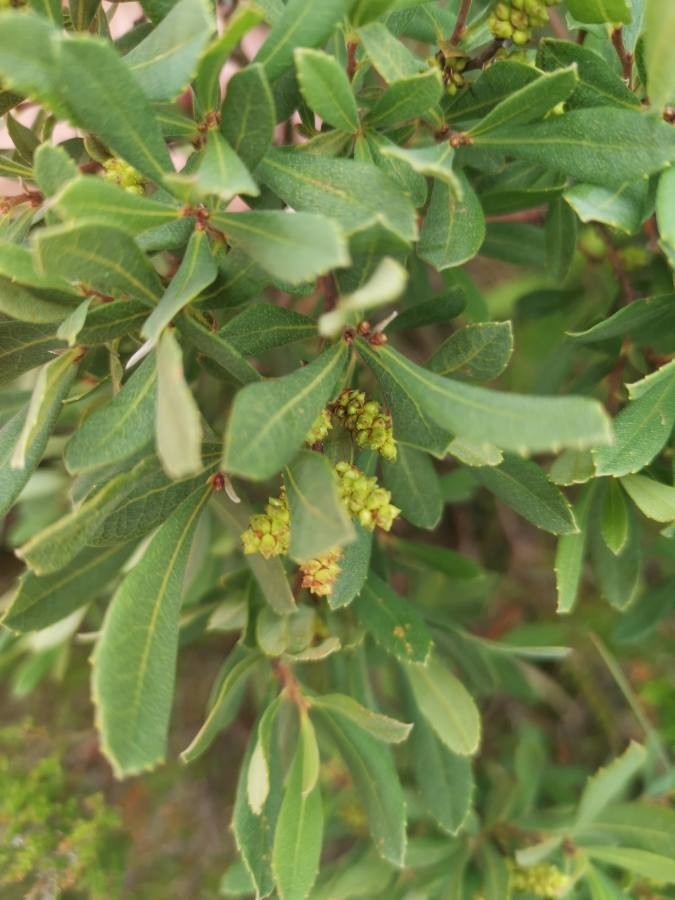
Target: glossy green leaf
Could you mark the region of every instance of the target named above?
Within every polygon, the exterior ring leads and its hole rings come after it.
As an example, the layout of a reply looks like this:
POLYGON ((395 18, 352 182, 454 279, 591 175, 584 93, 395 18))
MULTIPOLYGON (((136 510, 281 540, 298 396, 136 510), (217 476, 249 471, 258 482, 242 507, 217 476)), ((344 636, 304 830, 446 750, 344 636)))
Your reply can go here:
POLYGON ((343 548, 340 563, 341 570, 333 586, 333 590, 328 597, 328 603, 331 609, 335 610, 348 605, 359 595, 365 583, 368 573, 370 563, 373 538, 372 532, 367 531, 356 522, 354 526, 357 538, 343 548))
POLYGON ((347 351, 345 342, 339 342, 315 359, 311 364, 283 377, 248 385, 237 394, 226 430, 223 464, 225 471, 253 479, 262 480, 274 474, 290 461, 300 447, 306 434, 321 410, 334 395, 346 361, 347 351))
POLYGON ((662 856, 645 850, 622 847, 594 845, 585 849, 591 859, 611 865, 660 883, 675 884, 675 861, 671 858, 662 856))
POLYGON ((478 253, 485 237, 485 219, 479 200, 464 173, 458 170, 457 178, 461 188, 462 200, 458 199, 447 183, 438 181, 434 184, 431 201, 423 225, 417 250, 420 257, 439 271, 460 265, 472 258, 478 253))
POLYGON ((649 518, 659 522, 675 522, 675 487, 665 484, 643 475, 629 475, 621 478, 621 484, 639 509, 649 518))
POLYGON ((169 176, 165 181, 169 187, 173 187, 180 196, 184 190, 188 197, 218 196, 222 201, 228 201, 238 194, 258 196, 260 192, 248 169, 229 144, 219 132, 213 130, 209 132, 206 146, 200 156, 197 168, 186 175, 169 176))
POLYGON ((359 595, 352 603, 352 607, 360 623, 385 650, 400 660, 406 662, 424 663, 428 660, 432 646, 431 636, 424 622, 407 601, 402 598, 380 578, 371 571, 359 595))
POLYGON ((81 36, 61 41, 58 50, 59 68, 58 89, 79 126, 92 131, 106 143, 111 150, 149 178, 158 181, 172 168, 165 142, 152 110, 139 85, 122 60, 111 46, 95 38, 81 36))
POLYGON ((320 789, 317 784, 310 792, 303 789, 307 757, 313 751, 305 728, 301 733, 291 766, 276 826, 272 855, 272 867, 275 881, 281 900, 303 900, 309 893, 317 876, 323 836, 323 807, 320 789))
POLYGON ((332 465, 320 454, 304 450, 283 470, 289 505, 291 533, 289 555, 296 561, 311 559, 352 541, 355 537, 354 529, 344 504, 339 495, 337 481, 332 465))
POLYGON ((142 330, 142 336, 153 343, 157 342, 162 332, 180 310, 193 300, 215 280, 218 271, 205 230, 195 230, 191 236, 180 265, 160 301, 144 324, 142 330))
POLYGON ((410 733, 412 725, 404 723, 366 708, 350 697, 342 694, 322 694, 312 698, 312 708, 317 708, 331 712, 335 712, 348 719, 378 740, 387 743, 399 743, 406 740, 410 733))
POLYGON ((220 329, 219 334, 230 342, 243 356, 257 356, 272 348, 316 337, 317 327, 315 321, 293 310, 268 303, 257 303, 247 307, 220 329))
POLYGON ((75 557, 65 570, 49 575, 39 576, 27 571, 20 580, 2 622, 7 627, 20 632, 40 630, 58 622, 77 609, 90 603, 102 593, 109 582, 117 577, 133 549, 133 544, 123 544, 99 549, 87 548, 75 557))
POLYGON ((220 129, 224 137, 237 155, 252 172, 271 146, 276 119, 274 102, 269 84, 263 67, 259 65, 249 65, 231 78, 228 83, 226 96, 221 109, 221 120, 220 129))
POLYGON ((550 482, 539 466, 530 461, 508 453, 498 467, 487 466, 476 469, 475 476, 480 483, 518 513, 539 528, 554 534, 572 534, 578 531, 574 516, 568 502, 561 492, 550 482))
POLYGON ((397 449, 397 459, 393 462, 384 462, 383 467, 383 478, 385 487, 391 491, 393 503, 400 508, 405 519, 418 527, 434 530, 440 520, 443 508, 443 503, 440 480, 428 455, 413 448, 400 444, 397 449))
POLYGON ((178 319, 178 329, 196 349, 216 362, 237 381, 243 384, 247 384, 260 380, 261 376, 258 372, 230 342, 224 334, 211 331, 208 327, 188 315, 183 313, 178 319))
POLYGON ((324 0, 319 5, 309 0, 289 0, 279 20, 275 22, 265 42, 255 57, 254 62, 263 64, 268 78, 272 81, 278 78, 293 63, 293 52, 296 47, 319 47, 324 44, 347 11, 349 4, 346 0, 324 0))
POLYGON ((192 393, 185 380, 181 348, 171 331, 166 331, 159 342, 156 355, 157 371, 157 390, 155 428, 157 453, 167 474, 174 479, 199 472, 202 468, 201 448, 202 432, 200 413, 192 393))
POLYGON ((263 269, 292 284, 311 280, 333 268, 347 265, 349 261, 346 242, 340 229, 327 216, 310 213, 299 213, 291 214, 275 211, 263 211, 243 213, 217 213, 211 216, 212 223, 224 230, 233 243, 239 246, 263 269))
POLYGON ((35 240, 36 262, 38 270, 54 272, 74 285, 83 285, 95 291, 118 298, 133 298, 141 300, 147 305, 154 305, 162 292, 161 282, 149 261, 139 249, 131 237, 122 230, 109 226, 80 223, 59 226, 42 230, 37 234, 35 240))
POLYGON ((540 77, 535 68, 515 60, 500 60, 487 67, 473 84, 471 91, 460 91, 445 111, 447 122, 466 121, 477 121, 514 92, 519 90, 540 77))
POLYGON ((591 24, 616 23, 629 23, 631 19, 631 10, 628 0, 564 0, 569 11, 578 21, 591 24))
POLYGON ((389 347, 374 348, 359 339, 359 351, 369 365, 373 366, 376 373, 382 370, 404 388, 413 404, 428 414, 433 421, 462 437, 482 443, 490 442, 503 449, 530 452, 567 446, 583 447, 610 441, 611 432, 605 412, 596 402, 580 397, 557 397, 549 398, 497 392, 444 378, 419 367, 389 347))
POLYGON ((594 579, 602 595, 615 609, 622 610, 626 608, 634 601, 640 586, 643 552, 640 522, 633 508, 628 508, 628 519, 627 536, 623 549, 616 555, 607 546, 601 532, 601 515, 602 509, 599 501, 602 496, 602 491, 590 512, 589 531, 591 539, 591 560, 594 579))
POLYGON ((675 361, 663 366, 656 372, 629 387, 630 400, 614 421, 615 441, 610 446, 598 448, 593 451, 597 474, 619 476, 637 472, 650 462, 662 448, 670 436, 675 422, 675 361))
POLYGON ((57 90, 59 83, 59 70, 55 46, 55 28, 46 18, 36 15, 21 15, 16 12, 5 11, 0 16, 0 70, 4 88, 9 88, 43 102, 59 114, 67 112, 57 90))
POLYGON ((616 186, 647 177, 666 167, 675 160, 675 139, 669 126, 639 111, 609 108, 575 109, 563 115, 550 118, 540 123, 501 128, 486 135, 478 136, 474 141, 475 146, 536 163, 583 181, 608 186, 616 186))
POLYGON ((554 565, 558 598, 557 603, 557 611, 562 614, 570 613, 575 606, 581 581, 584 560, 588 538, 588 530, 591 510, 595 488, 595 482, 584 489, 574 509, 575 520, 579 529, 578 533, 569 534, 561 536, 558 541, 554 565))
POLYGON ((64 349, 65 344, 55 337, 53 325, 26 323, 0 317, 0 385, 12 381, 20 375, 51 359, 55 351, 64 349))
POLYGON ((63 401, 71 388, 77 371, 76 361, 79 351, 71 351, 46 364, 38 377, 31 400, 4 424, 0 431, 0 515, 5 515, 19 495, 40 462, 49 438, 61 410, 63 401))
POLYGON ((330 737, 351 773, 359 798, 365 809, 368 820, 368 826, 376 849, 380 856, 398 866, 402 866, 406 848, 406 814, 404 796, 389 748, 338 713, 314 710, 313 716, 324 732, 330 737))
POLYGON ((186 500, 158 531, 146 549, 141 559, 125 578, 108 607, 93 659, 93 695, 102 749, 118 777, 139 772, 155 766, 164 759, 173 694, 178 637, 178 617, 181 603, 182 585, 191 543, 198 518, 212 491, 208 488, 186 500))
POLYGON ((592 776, 588 779, 581 796, 575 825, 581 825, 589 823, 611 803, 619 798, 624 793, 635 776, 644 767, 647 757, 646 750, 642 745, 632 742, 625 752, 614 760, 606 768, 601 768, 592 776))
POLYGON ((447 184, 457 197, 461 198, 462 186, 453 167, 454 149, 447 143, 422 147, 404 148, 391 144, 384 146, 382 152, 384 156, 399 160, 407 164, 413 171, 423 175, 430 176, 447 184))
POLYGON ((121 461, 133 455, 151 442, 154 432, 154 417, 157 398, 157 385, 155 360, 153 356, 147 358, 131 376, 119 392, 110 401, 87 417, 68 442, 64 457, 65 464, 71 473, 83 472, 121 461))
POLYGON ((148 99, 156 101, 170 100, 178 96, 189 84, 196 72, 200 56, 216 26, 209 2, 205 0, 178 0, 164 19, 138 44, 123 58, 148 99))
POLYGON ((369 126, 385 130, 410 119, 429 115, 438 105, 442 95, 442 83, 440 73, 436 68, 430 68, 425 71, 391 83, 367 115, 365 121, 369 126))
POLYGON ((501 101, 468 132, 474 138, 507 126, 512 127, 532 122, 544 117, 551 109, 567 99, 577 86, 578 78, 575 65, 545 74, 510 95, 501 101))
POLYGON ((391 83, 410 77, 420 72, 424 67, 424 61, 418 58, 400 41, 389 30, 383 22, 373 22, 359 29, 359 36, 363 44, 367 57, 373 66, 386 82, 391 83))
POLYGON ((563 198, 583 222, 595 221, 604 223, 626 233, 634 233, 639 229, 643 221, 651 212, 649 185, 647 181, 642 181, 611 188, 586 184, 577 184, 564 191, 563 198))
POLYGON ((417 302, 405 309, 387 325, 387 333, 403 331, 409 328, 415 328, 437 323, 445 323, 458 316, 465 310, 466 300, 463 292, 451 290, 439 296, 417 302))
POLYGON ((337 129, 352 133, 358 129, 359 123, 356 101, 346 74, 335 58, 321 51, 303 48, 295 50, 294 55, 300 88, 309 107, 325 122, 337 129))
POLYGON ((406 241, 416 238, 415 210, 413 206, 392 180, 369 165, 352 160, 323 158, 296 151, 273 149, 257 169, 257 174, 265 184, 294 209, 321 213, 336 220, 348 234, 360 230, 377 221, 406 241))
POLYGON ((84 220, 106 226, 113 222, 115 226, 128 233, 134 235, 175 220, 180 213, 177 208, 131 193, 116 185, 96 177, 80 176, 67 182, 64 187, 53 199, 53 205, 63 219, 77 222, 84 220))
POLYGON ((632 338, 654 339, 675 327, 675 294, 666 294, 637 300, 627 306, 623 307, 611 316, 588 329, 580 332, 573 332, 569 335, 576 341, 583 343, 595 343, 630 334, 632 338))
POLYGON ((259 653, 249 652, 236 656, 220 684, 206 719, 199 731, 186 749, 181 752, 181 759, 188 764, 203 754, 211 745, 218 734, 230 725, 238 711, 244 689, 261 657, 259 653))
POLYGON ((557 198, 549 206, 549 210, 545 225, 545 238, 547 265, 552 277, 557 281, 563 281, 567 275, 573 262, 577 239, 577 220, 573 211, 568 204, 557 198))
POLYGON ((473 756, 477 751, 480 743, 481 733, 480 715, 473 699, 461 682, 443 665, 433 656, 425 665, 413 664, 406 666, 406 673, 410 682, 415 701, 421 713, 439 738, 452 752, 462 756, 473 756))
POLYGON ((601 519, 601 532, 604 540, 609 549, 617 556, 622 550, 628 539, 629 522, 625 498, 620 485, 616 480, 610 478, 603 501, 601 519))
POLYGON ((540 42, 537 57, 537 65, 546 71, 552 71, 574 64, 577 68, 578 82, 571 96, 567 101, 568 107, 595 107, 608 105, 632 108, 639 106, 639 101, 616 71, 597 53, 587 47, 569 41, 546 38, 540 42))
POLYGON ((467 378, 482 381, 492 380, 501 374, 507 366, 513 351, 513 335, 511 322, 488 322, 470 324, 456 331, 440 346, 426 364, 431 371, 444 376, 451 375, 455 378, 467 378))

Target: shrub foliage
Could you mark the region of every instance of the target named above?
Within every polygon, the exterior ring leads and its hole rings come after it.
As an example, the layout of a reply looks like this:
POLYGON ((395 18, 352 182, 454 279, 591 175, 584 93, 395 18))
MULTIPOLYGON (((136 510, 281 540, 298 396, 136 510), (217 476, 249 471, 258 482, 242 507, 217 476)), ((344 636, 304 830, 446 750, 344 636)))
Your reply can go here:
POLYGON ((122 34, 115 21, 124 5, 86 0, 32 0, 0 13, 0 108, 12 147, 0 152, 0 176, 11 181, 0 221, 0 509, 7 518, 7 541, 26 568, 5 600, 1 649, 19 694, 63 667, 72 642, 92 641, 92 694, 102 751, 119 778, 157 767, 165 758, 179 648, 208 640, 224 650, 199 731, 181 754, 187 764, 211 752, 236 719, 249 734, 232 808, 239 861, 225 874, 222 891, 293 900, 366 896, 452 898, 669 896, 675 881, 675 812, 657 799, 673 787, 667 750, 603 637, 592 637, 631 718, 575 743, 561 734, 576 706, 567 684, 574 675, 582 701, 604 710, 592 677, 568 656, 577 623, 599 629, 613 646, 652 637, 672 609, 675 502, 671 439, 675 417, 674 175, 675 3, 654 0, 246 0, 216 8, 207 0, 144 0, 141 17, 122 34), (546 611, 548 583, 504 576, 506 540, 522 553, 534 542, 555 574, 558 621, 546 611))

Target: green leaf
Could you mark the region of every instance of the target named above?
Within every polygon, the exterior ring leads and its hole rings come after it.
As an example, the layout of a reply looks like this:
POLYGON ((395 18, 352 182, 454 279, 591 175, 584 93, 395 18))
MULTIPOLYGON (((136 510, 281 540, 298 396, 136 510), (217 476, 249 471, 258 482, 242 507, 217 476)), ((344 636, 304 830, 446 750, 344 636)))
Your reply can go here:
POLYGON ((46 18, 35 15, 21 15, 16 12, 5 12, 0 15, 0 72, 4 88, 10 88, 39 101, 50 107, 59 115, 64 115, 67 111, 57 92, 59 84, 59 69, 55 52, 55 29, 46 18))
POLYGON ((629 386, 630 400, 614 421, 615 440, 612 445, 595 449, 593 453, 597 474, 619 476, 638 472, 656 456, 669 438, 675 423, 675 360, 663 366, 653 374, 629 386))
POLYGON ((226 96, 221 109, 221 118, 220 129, 224 137, 237 155, 252 172, 271 147, 276 119, 273 96, 262 65, 250 65, 234 75, 228 82, 226 96))
POLYGON ((472 258, 478 253, 485 237, 485 219, 479 200, 464 173, 459 170, 456 174, 461 187, 462 199, 458 200, 456 195, 445 182, 435 182, 430 203, 421 232, 417 250, 420 257, 440 271, 460 265, 472 258))
POLYGON ((208 134, 206 147, 200 155, 197 168, 189 173, 166 177, 165 182, 169 187, 174 187, 181 197, 184 191, 187 198, 200 198, 204 196, 214 195, 227 202, 240 193, 257 197, 260 192, 248 169, 220 133, 212 130, 208 134))
POLYGON ((452 752, 462 756, 473 756, 478 750, 481 737, 480 715, 473 699, 461 682, 433 656, 425 665, 413 664, 407 665, 405 671, 410 682, 415 701, 421 713, 439 738, 452 752))
POLYGON ((675 38, 675 11, 669 3, 665 5, 655 0, 646 0, 644 24, 644 48, 648 93, 651 104, 658 113, 663 106, 675 99, 675 62, 670 49, 675 38))
POLYGON ((357 347, 367 363, 373 366, 376 373, 382 370, 409 395, 413 403, 439 425, 460 436, 483 444, 492 443, 503 449, 529 453, 567 446, 583 447, 610 441, 611 432, 607 415, 597 402, 581 397, 552 397, 530 396, 493 391, 444 378, 419 367, 388 346, 374 348, 359 338, 357 347))
POLYGON ((546 71, 550 71, 575 64, 577 68, 578 83, 567 103, 568 107, 593 107, 613 105, 631 108, 639 107, 639 100, 622 79, 598 53, 586 47, 570 41, 546 38, 539 43, 537 55, 537 66, 546 71))
POLYGON ((358 129, 359 123, 356 101, 347 75, 334 57, 317 50, 297 48, 294 52, 295 62, 300 88, 307 104, 325 122, 337 129, 352 133, 358 129))
POLYGON ((69 472, 73 473, 90 471, 128 458, 151 442, 154 432, 154 417, 157 398, 157 383, 154 357, 148 357, 111 400, 88 416, 73 435, 66 446, 64 461, 69 472))
POLYGON ((662 483, 643 475, 629 475, 621 478, 621 483, 635 504, 648 518, 660 522, 670 522, 675 521, 675 487, 662 483))
POLYGON ((251 365, 223 334, 210 331, 207 326, 203 325, 196 319, 186 314, 182 314, 178 319, 178 329, 189 341, 193 346, 206 356, 214 360, 240 383, 246 384, 258 381, 262 378, 257 370, 251 365))
POLYGON ((244 689, 261 658, 259 652, 247 652, 240 656, 233 651, 232 660, 220 684, 206 719, 198 732, 185 750, 181 751, 181 758, 184 763, 190 763, 204 753, 211 745, 218 734, 231 724, 238 712, 244 689))
POLYGON ((440 480, 428 455, 413 448, 400 444, 397 449, 397 459, 393 462, 384 462, 383 467, 383 478, 385 487, 391 491, 393 502, 400 508, 405 519, 418 527, 433 530, 439 523, 443 509, 443 504, 440 480))
POLYGON ((55 351, 64 349, 65 344, 55 337, 53 325, 25 323, 0 317, 0 385, 12 381, 22 374, 51 359, 55 351))
POLYGON ((443 91, 441 76, 438 68, 434 67, 425 71, 394 82, 384 92, 367 115, 365 121, 368 126, 384 130, 414 118, 424 117, 432 112, 439 104, 443 91))
POLYGON ((618 803, 607 806, 597 813, 588 824, 578 824, 574 830, 576 839, 582 844, 611 839, 613 843, 624 846, 640 848, 673 858, 675 851, 675 813, 673 809, 652 803, 632 803, 618 803))
POLYGON ((93 299, 91 297, 82 301, 59 325, 57 332, 57 337, 66 342, 69 347, 73 347, 84 326, 89 309, 93 299))
POLYGON ((141 332, 142 336, 154 344, 158 341, 162 332, 177 314, 215 280, 218 270, 211 250, 206 232, 198 229, 192 233, 179 267, 160 301, 144 324, 141 332))
POLYGON ((573 110, 568 113, 524 126, 506 127, 474 139, 475 146, 536 163, 586 182, 616 187, 649 176, 668 166, 675 158, 675 138, 669 126, 641 112, 605 107, 573 110))
POLYGON ((228 18, 221 35, 211 43, 207 50, 202 54, 194 84, 194 88, 200 107, 204 113, 218 109, 220 96, 219 76, 224 64, 243 36, 259 23, 263 17, 262 11, 254 4, 240 3, 228 18))
POLYGON ((642 565, 642 538, 640 524, 632 507, 628 511, 628 530, 626 542, 620 553, 615 554, 607 547, 601 532, 601 507, 600 503, 601 493, 590 514, 589 532, 591 536, 592 568, 596 583, 605 599, 616 609, 623 610, 633 602, 640 585, 642 565))
POLYGON ((577 86, 578 80, 576 67, 572 66, 542 75, 502 100, 469 131, 473 139, 506 126, 512 127, 528 123, 544 117, 550 110, 567 99, 577 86))
MULTIPOLYGON (((255 578, 269 607, 280 615, 288 615, 295 612, 296 606, 283 565, 277 557, 265 561, 259 554, 249 554, 244 558, 255 578)), ((243 503, 235 505, 226 495, 220 493, 217 497, 217 504, 215 508, 238 538, 248 526, 252 511, 243 503)))
POLYGON ((223 465, 225 471, 255 480, 263 480, 276 473, 291 460, 321 410, 334 395, 346 361, 347 351, 345 343, 340 341, 309 364, 288 375, 246 386, 236 396, 226 432, 223 465))
POLYGON ((399 743, 407 739, 413 726, 399 721, 366 708, 350 697, 342 694, 324 694, 311 697, 311 709, 317 708, 333 713, 338 713, 352 722, 378 740, 387 743, 399 743))
POLYGON ((611 803, 616 800, 624 793, 635 776, 643 767, 647 759, 646 749, 642 745, 631 742, 625 752, 614 760, 605 768, 601 768, 592 776, 588 779, 581 796, 578 809, 575 826, 585 825, 592 821, 611 803))
POLYGON ((507 366, 513 351, 513 333, 511 323, 507 322, 490 322, 470 324, 454 332, 437 350, 427 363, 429 369, 439 375, 446 376, 452 374, 454 378, 487 381, 498 377, 507 366))
POLYGON ((660 883, 675 884, 675 861, 671 858, 666 857, 644 850, 623 847, 619 848, 614 846, 594 846, 586 848, 586 852, 591 859, 606 863, 660 883))
POLYGON ((167 15, 145 38, 126 54, 124 60, 146 96, 152 101, 173 100, 187 87, 194 77, 201 54, 215 28, 214 16, 209 3, 204 0, 178 0, 167 15))
POLYGON ((269 273, 292 284, 308 281, 334 268, 349 265, 349 258, 346 243, 342 232, 336 224, 324 215, 309 213, 298 213, 290 214, 278 211, 263 211, 242 213, 215 213, 209 218, 212 223, 225 231, 234 244, 239 246, 259 265, 269 273))
POLYGON ((192 539, 198 518, 211 494, 211 488, 207 487, 186 500, 156 533, 140 560, 125 578, 108 607, 93 659, 93 695, 102 750, 118 777, 149 769, 164 759, 174 686, 182 586, 192 539))
POLYGON ((452 752, 436 735, 419 711, 413 700, 410 688, 405 683, 406 703, 406 713, 414 723, 410 739, 410 752, 416 780, 421 793, 421 798, 425 808, 440 828, 449 835, 456 835, 465 822, 471 809, 475 788, 470 758, 452 752))
POLYGON ((403 662, 425 663, 428 659, 432 648, 431 636, 424 622, 407 601, 402 598, 383 581, 371 571, 359 595, 352 603, 352 607, 360 623, 385 650, 403 662))
POLYGON ((333 586, 333 590, 328 597, 328 603, 331 609, 335 610, 349 605, 360 593, 368 575, 373 539, 373 534, 360 526, 357 521, 354 525, 357 539, 344 547, 340 561, 341 570, 333 586))
POLYGON ((318 324, 320 335, 327 337, 336 337, 349 322, 354 322, 362 317, 363 312, 394 301, 403 293, 408 279, 408 274, 405 268, 391 257, 384 257, 368 280, 351 293, 340 297, 335 308, 320 316, 318 324))
MULTIPOLYGON (((56 289, 61 293, 71 293, 71 289, 67 282, 52 274, 42 274, 36 271, 33 256, 27 247, 0 239, 0 272, 4 277, 2 281, 2 299, 4 304, 7 292, 18 287, 16 283, 40 289, 49 290, 53 298, 56 289)), ((50 303, 48 299, 43 299, 43 295, 34 294, 32 302, 45 304, 50 303)), ((61 317, 70 310, 59 303, 53 303, 51 306, 61 308, 61 317)), ((21 309, 21 304, 17 302, 17 311, 21 309)))
POLYGON ((39 576, 27 571, 21 578, 1 624, 21 633, 44 629, 67 617, 75 610, 90 603, 103 591, 108 583, 118 575, 133 549, 133 544, 116 545, 102 549, 87 548, 75 557, 65 570, 50 575, 39 576))
POLYGON ((61 410, 63 401, 71 388, 77 371, 76 360, 80 352, 71 351, 46 364, 38 377, 31 400, 4 424, 0 431, 0 515, 5 515, 21 492, 39 463, 45 450, 47 442, 61 410))
POLYGON ((319 47, 324 44, 347 11, 349 4, 346 0, 323 0, 319 5, 309 0, 289 0, 279 20, 275 22, 265 42, 255 57, 254 62, 263 64, 268 78, 273 82, 293 63, 293 52, 296 47, 319 47))
POLYGON ((316 750, 316 740, 312 745, 306 728, 301 730, 285 789, 275 831, 272 855, 272 871, 281 900, 303 900, 309 894, 318 873, 323 834, 323 807, 320 789, 317 784, 311 791, 304 791, 304 779, 308 755, 316 750))
POLYGON ((320 454, 302 450, 284 471, 290 514, 291 533, 289 555, 296 561, 311 559, 354 540, 355 532, 344 504, 340 498, 335 473, 329 462, 320 454))
POLYGON ((565 190, 563 197, 566 202, 583 222, 595 221, 602 222, 629 234, 636 232, 644 221, 651 213, 652 206, 650 198, 649 182, 645 181, 635 183, 625 184, 615 188, 608 188, 596 185, 577 184, 565 190))
POLYGON ((79 36, 62 40, 59 45, 59 66, 58 89, 79 126, 92 131, 116 154, 152 180, 161 181, 164 174, 172 169, 170 158, 159 126, 147 99, 123 61, 109 44, 91 37, 79 36))
POLYGON ((148 460, 144 460, 129 471, 116 475, 99 490, 70 512, 34 535, 16 553, 38 575, 50 574, 64 567, 81 551, 88 545, 111 513, 120 507, 139 479, 149 468, 148 460))
POLYGON ((181 348, 172 332, 167 330, 162 336, 157 348, 157 393, 155 426, 157 453, 167 474, 172 478, 178 478, 199 472, 202 468, 201 450, 202 432, 200 413, 192 393, 185 380, 181 348))
POLYGON ((575 534, 578 530, 571 508, 565 497, 548 479, 539 466, 530 461, 507 453, 499 467, 482 467, 476 470, 475 477, 484 486, 519 514, 539 528, 554 534, 575 534))
POLYGON ((668 334, 671 328, 675 328, 675 294, 666 294, 636 300, 629 305, 621 308, 613 315, 584 331, 568 333, 572 339, 581 343, 596 343, 629 334, 635 339, 647 340, 668 334))
POLYGON ((403 865, 406 847, 406 817, 404 796, 389 748, 338 713, 315 710, 313 716, 334 743, 351 773, 359 799, 367 814, 369 828, 376 849, 380 856, 399 867, 403 865))
POLYGON ((629 526, 628 514, 624 495, 620 485, 616 480, 610 478, 603 501, 601 517, 601 533, 608 548, 616 555, 620 554, 627 542, 629 526))
POLYGON ((656 214, 658 229, 661 239, 661 243, 672 266, 675 259, 675 170, 671 167, 664 172, 659 178, 656 196, 656 214))
POLYGON ((235 347, 237 351, 245 356, 258 356, 270 349, 317 336, 317 326, 314 320, 293 310, 264 302, 250 305, 223 326, 218 333, 235 347))
MULTIPOLYGON (((29 4, 34 11, 46 17, 54 24, 58 26, 63 26, 63 17, 60 0, 29 0, 29 4)), ((74 5, 71 2, 71 7, 74 5)))
POLYGON ((601 870, 594 867, 588 862, 585 874, 585 881, 590 892, 591 900, 630 900, 627 894, 618 887, 613 879, 603 873, 601 870))
POLYGON ((479 853, 479 862, 482 875, 483 894, 486 900, 501 900, 509 895, 510 889, 511 873, 504 856, 490 843, 483 843, 479 853))
POLYGON ((73 382, 77 369, 79 351, 71 351, 60 356, 43 366, 37 376, 22 426, 10 458, 10 468, 21 472, 25 483, 39 461, 49 435, 54 425, 62 404, 73 382))
POLYGON ((386 82, 390 83, 410 77, 420 72, 424 67, 424 62, 413 54, 403 43, 396 38, 382 22, 373 22, 360 28, 358 33, 369 61, 386 82))
POLYGON ((628 0, 564 0, 570 13, 580 22, 592 24, 602 24, 606 22, 615 23, 631 23, 631 11, 628 0))
POLYGON ((577 224, 576 217, 570 206, 559 197, 550 203, 545 225, 545 236, 547 267, 555 281, 563 281, 567 275, 573 262, 577 237, 577 224))
POLYGON ((407 308, 394 319, 390 323, 387 327, 387 333, 402 331, 440 322, 447 322, 459 315, 464 311, 466 304, 466 299, 463 291, 451 290, 446 293, 429 299, 416 302, 407 308))
POLYGON ((514 60, 501 60, 494 63, 484 70, 477 80, 473 83, 470 91, 460 91, 445 111, 447 122, 479 120, 506 98, 541 76, 534 67, 514 60))
POLYGON ((140 299, 147 305, 154 305, 162 291, 161 283, 153 267, 128 234, 114 227, 79 223, 39 230, 35 238, 36 265, 41 272, 53 272, 74 285, 83 285, 89 289, 118 298, 123 297, 140 299))
POLYGON ((575 520, 579 529, 577 533, 566 534, 560 537, 558 541, 554 566, 555 570, 558 600, 557 605, 557 611, 561 614, 569 614, 575 606, 582 574, 583 565, 588 537, 588 527, 596 485, 593 481, 589 486, 584 489, 574 509, 575 520))
POLYGON ((80 176, 66 182, 63 188, 54 198, 52 203, 63 219, 78 223, 83 220, 105 226, 114 221, 114 227, 133 235, 176 220, 180 213, 177 208, 131 193, 116 185, 97 177, 80 176))
POLYGON ((257 170, 257 174, 266 185, 294 209, 318 212, 336 220, 349 235, 377 222, 407 241, 414 240, 417 235, 414 208, 394 181, 368 164, 348 159, 331 159, 291 150, 273 148, 257 170))
POLYGON ((432 177, 448 185, 453 192, 461 199, 462 186, 453 167, 454 150, 448 142, 425 147, 403 148, 393 144, 384 145, 381 151, 384 156, 399 160, 407 164, 413 171, 423 175, 432 177))

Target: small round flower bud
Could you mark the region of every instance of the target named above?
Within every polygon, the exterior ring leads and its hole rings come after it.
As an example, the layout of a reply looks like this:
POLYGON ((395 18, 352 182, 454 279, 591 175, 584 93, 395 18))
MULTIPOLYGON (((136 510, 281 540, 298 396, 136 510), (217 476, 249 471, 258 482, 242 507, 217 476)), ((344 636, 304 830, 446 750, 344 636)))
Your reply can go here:
POLYGON ((305 443, 311 447, 316 444, 324 441, 332 427, 332 423, 329 411, 324 408, 319 415, 308 432, 305 438, 305 443))
POLYGON ((339 548, 302 563, 299 567, 302 577, 301 586, 317 596, 329 596, 332 592, 333 586, 341 570, 338 562, 342 554, 339 548))
POLYGON ((497 19, 504 21, 509 21, 511 11, 508 3, 500 2, 496 4, 494 9, 494 13, 497 19))
POLYGON ((266 559, 287 553, 290 540, 290 516, 285 493, 283 489, 279 498, 269 498, 264 513, 253 515, 250 520, 249 526, 241 535, 243 549, 245 554, 259 553, 266 559))
POLYGON ((111 157, 103 163, 103 179, 118 185, 131 193, 140 194, 144 194, 144 182, 142 176, 130 165, 124 161, 115 157, 111 157))
POLYGON ((490 21, 490 25, 492 32, 496 37, 504 39, 510 38, 513 33, 513 28, 510 22, 498 20, 490 21))
POLYGON ((517 29, 513 31, 512 38, 514 44, 523 46, 521 45, 527 44, 531 37, 531 32, 528 30, 517 29))
POLYGON ((345 463, 338 463, 335 468, 339 481, 339 488, 342 499, 349 513, 358 520, 364 529, 371 530, 377 527, 389 532, 400 510, 391 503, 391 493, 378 485, 377 477, 368 477, 355 466, 345 463))
POLYGON ((362 448, 376 450, 386 459, 396 459, 396 447, 393 435, 391 416, 383 412, 379 402, 371 400, 367 401, 364 393, 356 390, 344 389, 333 405, 333 413, 352 434, 357 445, 362 448))
POLYGON ((512 10, 510 16, 510 21, 514 28, 519 29, 527 29, 529 22, 528 16, 524 13, 516 10, 512 10))

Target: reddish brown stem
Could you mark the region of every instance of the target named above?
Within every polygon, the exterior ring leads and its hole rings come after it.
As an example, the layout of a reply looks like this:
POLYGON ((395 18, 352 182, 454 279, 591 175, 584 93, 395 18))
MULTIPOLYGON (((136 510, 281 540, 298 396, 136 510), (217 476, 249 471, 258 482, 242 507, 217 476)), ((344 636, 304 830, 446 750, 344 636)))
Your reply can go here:
POLYGON ((613 29, 612 36, 612 41, 622 66, 623 75, 629 87, 632 87, 633 55, 626 49, 623 39, 623 32, 622 28, 613 29))
POLYGON ((346 47, 347 51, 347 65, 346 69, 349 80, 352 81, 356 71, 357 65, 356 54, 358 43, 349 40, 346 47))
POLYGON ((494 39, 480 55, 469 60, 464 70, 477 69, 481 69, 485 64, 491 60, 503 45, 504 41, 500 39, 494 39))
POLYGON ((502 222, 529 223, 540 223, 544 221, 546 216, 547 208, 543 206, 530 209, 518 211, 510 213, 490 215, 486 216, 487 223, 502 222))
POLYGON ((454 29, 450 38, 450 44, 455 45, 459 44, 465 30, 472 0, 461 0, 461 2, 454 29))

